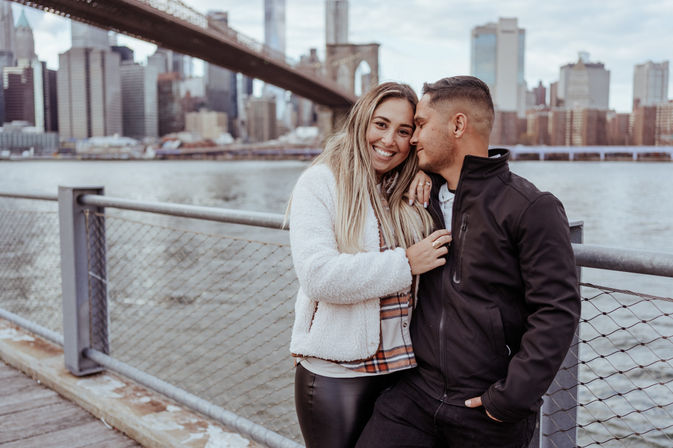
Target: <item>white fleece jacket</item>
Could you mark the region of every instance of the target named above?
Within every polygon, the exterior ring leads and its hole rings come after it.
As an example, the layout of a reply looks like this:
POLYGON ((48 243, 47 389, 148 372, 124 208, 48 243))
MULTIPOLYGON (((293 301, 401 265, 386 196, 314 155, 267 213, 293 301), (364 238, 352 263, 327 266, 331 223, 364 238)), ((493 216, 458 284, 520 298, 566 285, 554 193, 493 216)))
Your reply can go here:
POLYGON ((371 357, 378 349, 380 337, 380 311, 379 298, 409 288, 413 279, 404 248, 380 251, 378 223, 372 207, 368 207, 363 236, 363 252, 352 254, 339 253, 335 239, 336 185, 331 169, 322 163, 308 168, 299 178, 293 192, 290 214, 290 237, 293 262, 300 286, 295 305, 295 315, 290 350, 295 355, 311 356, 334 361, 351 361, 371 357))

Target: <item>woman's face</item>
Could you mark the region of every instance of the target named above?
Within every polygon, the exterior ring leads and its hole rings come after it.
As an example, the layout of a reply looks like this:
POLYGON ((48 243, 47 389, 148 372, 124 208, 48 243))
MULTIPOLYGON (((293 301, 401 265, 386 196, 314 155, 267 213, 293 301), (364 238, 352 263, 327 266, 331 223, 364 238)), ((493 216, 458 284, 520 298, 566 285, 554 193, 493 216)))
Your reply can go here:
POLYGON ((414 111, 411 104, 406 99, 398 98, 389 98, 380 103, 374 112, 366 133, 366 137, 371 153, 372 164, 377 175, 382 175, 400 165, 408 156, 410 149, 410 140, 413 133, 413 123, 414 111))

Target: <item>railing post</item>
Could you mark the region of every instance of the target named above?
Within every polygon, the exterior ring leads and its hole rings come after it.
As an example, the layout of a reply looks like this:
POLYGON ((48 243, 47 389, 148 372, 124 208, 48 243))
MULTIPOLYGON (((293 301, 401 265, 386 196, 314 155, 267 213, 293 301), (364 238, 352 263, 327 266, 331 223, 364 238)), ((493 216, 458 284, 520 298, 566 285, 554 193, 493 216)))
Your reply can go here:
POLYGON ((100 365, 84 356, 84 349, 93 348, 104 353, 109 353, 108 330, 105 234, 105 225, 101 207, 81 205, 78 201, 79 196, 86 194, 103 195, 104 187, 59 187, 58 195, 61 254, 64 352, 65 364, 70 372, 78 376, 91 374, 104 370, 100 365))
MULTIPOLYGON (((579 325, 575 333, 572 344, 560 369, 548 390, 540 413, 539 439, 533 441, 530 447, 552 448, 576 446, 577 426, 577 410, 578 406, 577 395, 579 376, 579 348, 578 341, 579 325), (539 441, 539 445, 533 444, 539 441)), ((583 244, 583 221, 570 222, 570 235, 571 243, 583 244)), ((577 266, 577 273, 578 281, 581 281, 581 267, 577 266)))

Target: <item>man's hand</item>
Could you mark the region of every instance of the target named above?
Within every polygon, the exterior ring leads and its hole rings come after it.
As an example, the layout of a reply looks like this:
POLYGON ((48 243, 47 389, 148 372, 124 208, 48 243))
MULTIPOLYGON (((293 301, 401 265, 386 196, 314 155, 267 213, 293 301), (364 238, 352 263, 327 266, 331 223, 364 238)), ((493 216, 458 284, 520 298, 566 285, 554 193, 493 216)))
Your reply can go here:
MULTIPOLYGON (((477 397, 466 400, 465 403, 466 407, 471 408, 475 408, 483 406, 482 401, 480 397, 477 397)), ((494 417, 485 409, 485 411, 488 417, 497 422, 502 422, 502 421, 494 417)))

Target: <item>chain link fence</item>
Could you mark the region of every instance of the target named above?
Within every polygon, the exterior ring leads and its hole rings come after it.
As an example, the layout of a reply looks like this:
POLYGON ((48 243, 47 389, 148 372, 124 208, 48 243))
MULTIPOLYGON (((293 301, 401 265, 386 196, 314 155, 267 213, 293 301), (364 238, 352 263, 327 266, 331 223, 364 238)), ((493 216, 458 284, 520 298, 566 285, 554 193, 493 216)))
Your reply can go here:
POLYGON ((288 350, 294 300, 297 288, 289 247, 285 245, 177 229, 106 214, 108 290, 111 356, 294 440, 301 440, 293 404, 293 361, 288 350))
MULTIPOLYGON (((293 362, 288 350, 295 294, 298 288, 288 244, 192 230, 204 228, 198 221, 185 219, 180 225, 160 221, 157 216, 111 209, 105 215, 85 210, 88 245, 89 295, 107 295, 108 309, 92 309, 92 322, 109 322, 110 353, 113 357, 297 441, 301 441, 293 405, 293 362)), ((543 432, 543 439, 555 441, 546 446, 673 447, 673 299, 582 283, 583 305, 578 343, 579 361, 563 369, 577 377, 577 404, 554 412, 577 416, 577 426, 556 415, 546 415, 557 422, 551 431, 543 432)), ((0 307, 62 333, 59 239, 56 203, 0 198, 0 307)), ((545 397, 548 401, 567 391, 567 386, 545 397)), ((96 335, 91 341, 107 341, 106 335, 96 335)))
MULTIPOLYGON (((565 409, 557 412, 577 412, 577 447, 672 447, 673 441, 673 299, 648 295, 591 284, 582 283, 582 313, 578 343, 579 364, 566 366, 565 370, 579 372, 577 409, 565 409)), ((552 445, 560 448, 570 446, 571 435, 575 427, 556 427, 546 437, 560 433, 567 435, 566 443, 558 441, 552 445)), ((555 395, 546 396, 544 400, 555 400, 555 395)))
POLYGON ((21 316, 62 335, 62 314, 59 221, 56 202, 0 198, 0 308, 21 316))

